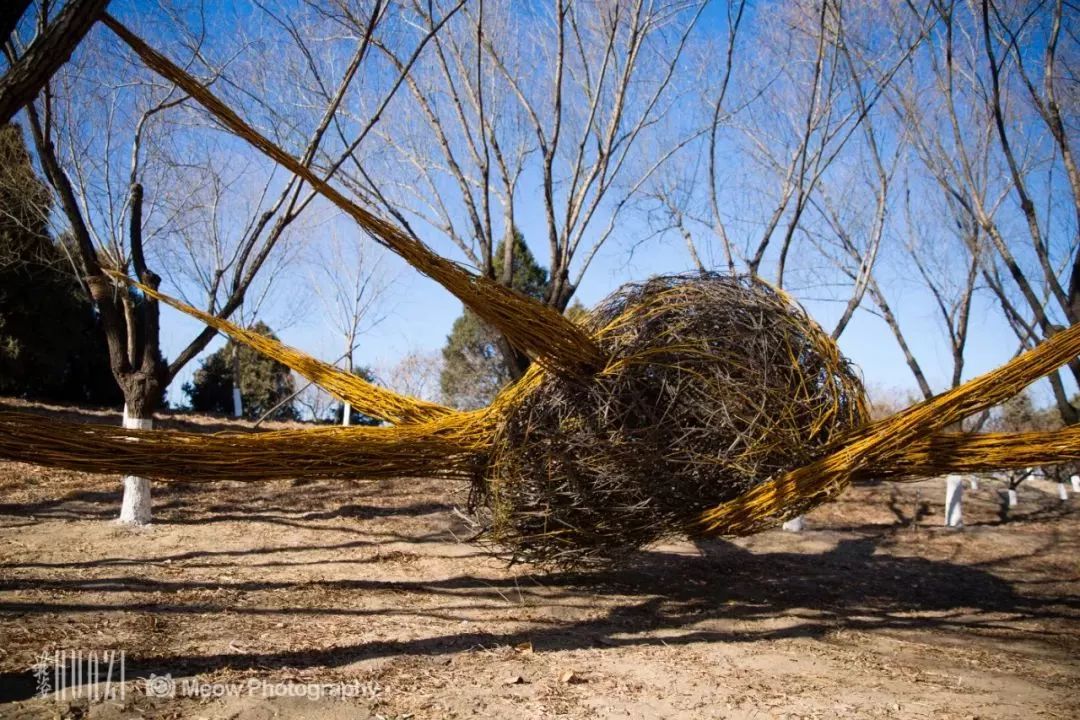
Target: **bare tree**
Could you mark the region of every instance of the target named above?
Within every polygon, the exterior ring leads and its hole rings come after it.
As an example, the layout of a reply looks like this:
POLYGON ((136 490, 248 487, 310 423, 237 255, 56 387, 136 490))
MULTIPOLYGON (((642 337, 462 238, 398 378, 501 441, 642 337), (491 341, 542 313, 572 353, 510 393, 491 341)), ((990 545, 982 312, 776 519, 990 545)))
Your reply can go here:
MULTIPOLYGON (((189 151, 182 173, 185 191, 182 195, 164 198, 172 216, 183 220, 175 223, 168 242, 155 243, 150 251, 164 277, 184 301, 196 307, 235 307, 231 314, 242 327, 253 327, 272 298, 273 292, 296 263, 300 247, 295 231, 302 221, 299 214, 287 223, 274 224, 262 238, 258 229, 267 199, 274 195, 279 177, 243 160, 221 143, 205 141, 197 153, 189 151), (245 278, 236 276, 235 270, 246 265, 253 252, 257 252, 258 271, 245 278), (239 304, 234 301, 238 284, 245 288, 239 304)), ((239 346, 233 345, 233 414, 239 418, 243 413, 239 346)), ((184 349, 185 354, 204 346, 213 333, 203 333, 184 349)), ((291 293, 289 315, 293 316, 303 308, 294 288, 291 293)), ((279 329, 288 323, 274 323, 279 329)))
POLYGON ((440 353, 436 351, 428 352, 412 350, 405 353, 399 360, 388 367, 378 369, 377 376, 386 386, 399 393, 431 402, 439 401, 441 395, 439 378, 442 370, 443 359, 440 353))
MULTIPOLYGON (((947 389, 959 386, 962 381, 969 335, 972 306, 978 286, 982 247, 977 226, 964 222, 965 216, 944 196, 945 209, 938 208, 930 198, 921 196, 904 182, 899 220, 892 228, 894 234, 903 238, 892 250, 898 250, 887 264, 893 272, 910 276, 901 285, 932 298, 940 326, 948 340, 952 364, 947 389), (917 214, 912 205, 919 202, 923 209, 917 214), (951 218, 952 222, 941 223, 942 217, 951 218), (948 207, 953 207, 953 214, 949 215, 948 207)), ((883 320, 895 338, 923 398, 930 400, 936 393, 913 349, 898 315, 888 298, 888 292, 880 279, 884 269, 875 266, 867 252, 853 237, 835 200, 826 196, 822 210, 839 248, 835 255, 826 247, 821 252, 857 285, 863 283, 874 307, 871 311, 883 320), (873 268, 872 272, 859 276, 868 268, 873 268)), ((871 253, 876 254, 881 239, 879 234, 872 237, 871 253)), ((846 322, 850 317, 850 301, 840 322, 846 322)), ((874 210, 875 222, 885 210, 874 210)), ((838 324, 833 337, 838 337, 843 326, 838 324)), ((986 421, 981 415, 977 422, 986 421)))
MULTIPOLYGON (((650 192, 670 228, 678 231, 695 265, 704 270, 717 255, 727 271, 771 276, 782 287, 790 277, 789 258, 798 239, 818 222, 812 211, 821 201, 822 185, 841 182, 834 176, 854 173, 841 162, 866 138, 864 161, 872 163, 875 214, 864 250, 866 265, 855 274, 846 310, 835 335, 839 335, 861 303, 881 239, 888 205, 888 187, 896 160, 887 156, 872 122, 886 90, 900 68, 925 38, 925 25, 913 21, 903 36, 889 42, 869 30, 882 21, 884 10, 876 5, 864 7, 826 0, 791 3, 761 19, 750 17, 743 3, 729 3, 727 39, 712 55, 726 58, 699 113, 706 131, 699 142, 689 148, 685 175, 677 180, 665 179, 650 192), (743 50, 749 41, 738 39, 745 33, 756 40, 754 56, 743 50), (775 273, 764 273, 765 262, 775 262, 775 273), (711 250, 719 242, 720 254, 711 250)), ((814 271, 811 263, 801 263, 800 272, 814 271)))
MULTIPOLYGON (((177 161, 176 149, 186 154, 210 132, 200 116, 188 112, 182 92, 125 62, 107 35, 89 35, 68 67, 60 71, 37 102, 26 107, 38 157, 57 196, 77 251, 74 261, 99 312, 108 341, 112 371, 125 395, 127 424, 148 428, 163 391, 180 370, 206 347, 217 331, 206 327, 170 362, 160 355, 158 302, 113 284, 109 272, 127 273, 149 287, 157 288, 161 277, 148 266, 146 246, 156 239, 183 236, 177 221, 188 222, 206 208, 184 200, 192 194, 185 162, 177 161), (125 79, 116 87, 101 79, 110 76, 125 79), (180 132, 186 132, 184 142, 173 141, 180 132), (183 112, 183 121, 170 119, 183 112)), ((198 278, 204 296, 200 306, 222 318, 241 308, 248 291, 292 223, 318 195, 296 176, 283 177, 275 167, 248 219, 226 247, 212 239, 209 244, 220 257, 199 269, 198 278)), ((272 121, 301 139, 301 163, 310 168, 370 48, 370 36, 355 39, 350 60, 329 80, 319 83, 309 97, 297 98, 290 115, 281 95, 261 98, 240 91, 243 79, 230 74, 233 67, 243 70, 243 63, 211 60, 204 28, 196 28, 182 37, 188 67, 204 71, 204 84, 218 84, 247 98, 250 114, 272 121)), ((145 478, 127 478, 121 520, 140 524, 150 520, 150 485, 145 478)), ((382 15, 382 4, 375 2, 369 21, 373 27, 382 15)), ((290 44, 261 43, 266 52, 279 53, 290 44)), ((385 103, 397 88, 393 83, 385 92, 385 103)), ((10 47, 10 61, 18 59, 18 49, 10 47)), ((431 37, 422 34, 419 46, 431 37)))
MULTIPOLYGON (((503 274, 496 279, 494 250, 513 233, 524 205, 542 204, 551 280, 545 303, 561 311, 566 307, 597 252, 612 236, 630 199, 651 174, 700 131, 674 132, 677 124, 669 122, 676 110, 685 50, 706 3, 639 0, 628 3, 579 3, 553 0, 544 11, 523 13, 511 1, 481 0, 469 4, 435 37, 431 52, 406 79, 408 103, 397 106, 397 122, 377 127, 381 163, 356 153, 345 177, 356 192, 377 202, 417 239, 432 230, 449 239, 479 272, 509 287, 514 242, 504 242, 503 274)), ((446 15, 446 4, 414 1, 410 7, 426 29, 446 15)), ((408 61, 400 50, 378 39, 374 44, 395 69, 408 61)), ((528 364, 524 354, 507 352, 514 375, 528 364)), ((357 31, 361 30, 348 16, 338 20, 357 31)))
MULTIPOLYGON (((1080 285, 1080 191, 1071 142, 1058 101, 1058 85, 1064 81, 1059 45, 1063 30, 1064 3, 1042 2, 1007 7, 987 0, 979 2, 930 2, 934 20, 932 35, 911 71, 928 74, 933 83, 910 83, 900 100, 904 120, 912 129, 921 160, 933 179, 986 240, 991 250, 983 255, 980 273, 1024 347, 1045 338, 1077 320, 1076 291, 1080 285), (1041 62, 1041 81, 1037 82, 1032 66, 1041 62), (1036 203, 1036 194, 1047 199, 1036 203)), ((1060 378, 1050 378, 1059 411, 1064 422, 1075 423, 1080 415, 1069 401, 1060 378)), ((1080 361, 1067 366, 1075 382, 1080 380, 1080 361)))
MULTIPOLYGON (((328 245, 315 258, 312 284, 323 305, 327 324, 333 328, 343 344, 341 357, 346 371, 354 372, 354 356, 363 334, 373 329, 387 318, 385 306, 386 293, 392 282, 382 265, 382 258, 373 244, 341 236, 331 231, 328 245)), ((351 425, 351 406, 346 402, 343 407, 342 424, 351 425)))

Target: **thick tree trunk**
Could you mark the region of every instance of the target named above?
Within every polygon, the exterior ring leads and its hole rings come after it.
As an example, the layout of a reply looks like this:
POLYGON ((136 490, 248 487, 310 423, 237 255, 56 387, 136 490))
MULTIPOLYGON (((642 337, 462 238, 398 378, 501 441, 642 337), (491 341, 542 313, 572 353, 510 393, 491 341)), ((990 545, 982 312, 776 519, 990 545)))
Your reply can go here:
MULTIPOLYGON (((145 378, 136 373, 124 378, 120 383, 125 395, 123 426, 129 429, 149 430, 153 428, 153 414, 161 394, 161 385, 155 378, 145 378)), ((124 476, 123 481, 123 498, 118 522, 130 525, 144 525, 151 523, 151 484, 149 479, 136 476, 124 476)))
MULTIPOLYGON (((123 496, 119 520, 121 524, 138 525, 144 525, 151 522, 151 487, 149 479, 136 476, 124 476, 123 481, 123 496)), ((152 429, 153 425, 152 417, 141 418, 129 414, 129 405, 125 403, 123 422, 124 428, 144 430, 152 429)))
POLYGON ((507 371, 510 378, 515 381, 521 378, 531 365, 531 361, 528 355, 519 351, 511 345, 504 335, 498 334, 499 341, 498 345, 507 371))

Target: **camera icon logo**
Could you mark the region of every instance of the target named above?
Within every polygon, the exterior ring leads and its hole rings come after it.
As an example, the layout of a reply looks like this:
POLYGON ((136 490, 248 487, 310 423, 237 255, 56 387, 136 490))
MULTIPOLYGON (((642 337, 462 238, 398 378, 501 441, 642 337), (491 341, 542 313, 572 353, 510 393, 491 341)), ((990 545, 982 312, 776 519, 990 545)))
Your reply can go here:
POLYGON ((170 674, 158 675, 152 673, 145 681, 145 694, 149 697, 170 698, 175 696, 175 682, 170 674))

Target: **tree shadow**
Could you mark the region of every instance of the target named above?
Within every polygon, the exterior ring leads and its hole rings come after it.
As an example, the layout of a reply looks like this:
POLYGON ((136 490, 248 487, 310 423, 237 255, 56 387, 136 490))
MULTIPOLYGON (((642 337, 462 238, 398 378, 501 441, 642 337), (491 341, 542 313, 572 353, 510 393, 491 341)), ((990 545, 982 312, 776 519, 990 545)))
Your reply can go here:
MULTIPOLYGON (((219 501, 214 497, 229 485, 221 483, 155 483, 152 524, 160 526, 193 526, 237 522, 260 523, 307 530, 328 531, 361 535, 368 533, 356 523, 333 523, 338 520, 361 521, 394 518, 437 516, 453 509, 453 503, 426 501, 383 504, 357 502, 357 495, 375 497, 383 501, 393 497, 384 492, 382 487, 369 484, 321 480, 308 483, 306 507, 297 507, 294 486, 261 487, 256 491, 244 486, 245 502, 219 501)), ((118 477, 112 490, 73 490, 56 497, 17 503, 0 503, 0 515, 18 519, 25 524, 51 520, 114 520, 119 514, 123 488, 118 477)))
MULTIPOLYGON (((534 622, 530 627, 506 632, 476 629, 414 639, 370 641, 341 646, 268 652, 128 656, 128 677, 168 672, 179 676, 228 669, 235 671, 338 667, 373 658, 449 654, 476 647, 510 646, 529 641, 536 652, 593 648, 820 637, 836 629, 949 631, 974 632, 990 637, 1015 638, 1017 621, 1080 617, 1080 597, 1046 594, 1040 580, 1004 579, 986 568, 877 552, 884 535, 844 539, 826 552, 753 552, 723 541, 699 542, 697 555, 654 551, 640 552, 620 568, 559 572, 533 577, 533 585, 522 590, 520 577, 459 575, 441 579, 384 580, 359 577, 301 582, 242 580, 228 582, 156 580, 135 575, 43 581, 10 579, 0 583, 1 590, 46 589, 61 599, 80 592, 116 593, 116 604, 65 602, 0 602, 0 613, 25 615, 82 612, 141 612, 188 616, 212 613, 292 615, 299 624, 309 615, 408 615, 457 620, 467 611, 507 609, 508 596, 518 596, 532 608, 545 605, 606 610, 577 621, 534 622), (130 602, 131 593, 162 593, 176 599, 178 590, 222 590, 237 592, 334 590, 422 598, 411 608, 403 601, 390 608, 252 607, 205 601, 205 591, 196 602, 130 602)), ((14 699, 27 686, 25 674, 0 675, 0 699, 14 699)), ((1036 623, 1023 631, 1028 642, 1058 644, 1058 635, 1036 623)), ((218 553, 185 553, 171 558, 231 557, 231 550, 218 553)), ((320 546, 325 549, 354 547, 354 543, 320 546)), ((268 555, 285 550, 271 547, 268 555)))
POLYGON ((30 518, 37 519, 66 519, 87 520, 113 518, 118 517, 121 499, 120 484, 117 481, 117 489, 113 491, 80 490, 67 493, 61 497, 23 503, 0 503, 0 515, 16 516, 22 519, 30 518))
MULTIPOLYGON (((155 428, 201 433, 234 432, 244 433, 278 429, 303 429, 317 426, 313 424, 294 422, 267 422, 259 429, 254 428, 252 422, 227 416, 176 409, 164 409, 155 413, 155 428)), ((68 405, 59 405, 47 402, 29 401, 0 396, 0 410, 38 416, 75 423, 120 426, 122 419, 122 409, 117 407, 68 405)))

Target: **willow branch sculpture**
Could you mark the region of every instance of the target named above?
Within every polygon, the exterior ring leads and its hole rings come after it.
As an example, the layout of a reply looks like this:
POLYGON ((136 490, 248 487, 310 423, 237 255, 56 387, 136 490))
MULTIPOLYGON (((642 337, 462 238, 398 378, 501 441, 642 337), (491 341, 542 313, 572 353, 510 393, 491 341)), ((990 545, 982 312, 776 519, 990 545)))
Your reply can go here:
POLYGON ((577 324, 528 298, 460 268, 353 202, 261 135, 199 83, 107 14, 103 21, 152 69, 200 102, 222 125, 304 180, 412 266, 443 285, 536 362, 481 411, 459 412, 380 388, 271 339, 199 311, 117 273, 116 278, 283 363, 365 414, 385 420, 390 426, 204 435, 74 424, 11 413, 0 414, 0 457, 81 471, 129 473, 175 481, 258 480, 293 477, 358 478, 441 476, 471 483, 473 508, 486 524, 486 537, 520 559, 564 565, 613 560, 640 546, 670 535, 747 535, 782 522, 836 496, 853 481, 871 478, 910 479, 941 474, 1080 460, 1080 427, 1042 433, 970 434, 944 432, 963 418, 998 404, 1080 354, 1080 326, 1073 326, 995 371, 881 421, 870 423, 863 384, 829 335, 788 296, 755 277, 711 274, 664 276, 620 289, 577 324))

